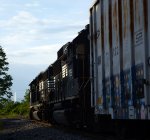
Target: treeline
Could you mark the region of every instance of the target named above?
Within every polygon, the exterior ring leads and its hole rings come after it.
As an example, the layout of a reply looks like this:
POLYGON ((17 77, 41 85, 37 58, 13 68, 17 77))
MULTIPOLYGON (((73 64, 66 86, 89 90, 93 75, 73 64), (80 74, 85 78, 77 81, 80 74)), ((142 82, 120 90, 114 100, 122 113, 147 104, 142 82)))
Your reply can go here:
POLYGON ((6 53, 5 53, 3 48, 0 45, 0 118, 11 117, 17 117, 21 116, 23 117, 27 117, 29 113, 29 90, 26 91, 24 98, 25 99, 20 102, 14 102, 11 100, 12 94, 11 87, 13 83, 12 81, 13 79, 11 75, 10 76, 8 72, 9 68, 9 64, 7 60, 6 53))
POLYGON ((12 95, 11 89, 12 83, 13 85, 12 80, 13 80, 11 76, 11 75, 8 74, 9 66, 8 68, 9 64, 7 61, 7 58, 5 53, 2 47, 0 45, 0 102, 6 101, 6 100, 10 99, 12 95))
POLYGON ((3 118, 7 118, 7 117, 9 118, 18 117, 16 118, 20 117, 24 118, 28 118, 29 110, 29 90, 27 90, 24 97, 24 98, 25 99, 20 102, 15 102, 11 100, 9 100, 4 103, 5 102, 1 103, 0 104, 0 117, 3 118))

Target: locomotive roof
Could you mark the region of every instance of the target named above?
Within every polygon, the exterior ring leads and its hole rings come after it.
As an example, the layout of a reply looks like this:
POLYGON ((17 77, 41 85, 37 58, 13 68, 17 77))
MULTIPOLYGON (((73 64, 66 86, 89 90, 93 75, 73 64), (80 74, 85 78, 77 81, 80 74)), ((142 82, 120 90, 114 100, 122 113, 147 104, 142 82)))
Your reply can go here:
POLYGON ((79 43, 77 42, 83 41, 84 38, 87 37, 87 33, 89 32, 89 25, 88 23, 85 27, 85 29, 81 30, 76 38, 74 38, 72 42, 74 44, 75 43, 79 43))

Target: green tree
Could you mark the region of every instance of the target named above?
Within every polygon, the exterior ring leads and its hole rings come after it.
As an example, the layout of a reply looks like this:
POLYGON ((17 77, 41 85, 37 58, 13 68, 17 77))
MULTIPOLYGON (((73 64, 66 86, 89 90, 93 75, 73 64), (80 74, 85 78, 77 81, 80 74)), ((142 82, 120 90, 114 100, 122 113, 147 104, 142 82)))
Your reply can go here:
POLYGON ((24 102, 25 102, 29 103, 30 101, 30 93, 29 89, 27 89, 24 96, 24 102))
POLYGON ((4 51, 0 45, 0 102, 5 101, 8 99, 10 99, 11 95, 12 97, 11 87, 13 83, 12 84, 12 79, 11 75, 8 74, 9 66, 8 68, 9 63, 7 61, 6 55, 4 51))

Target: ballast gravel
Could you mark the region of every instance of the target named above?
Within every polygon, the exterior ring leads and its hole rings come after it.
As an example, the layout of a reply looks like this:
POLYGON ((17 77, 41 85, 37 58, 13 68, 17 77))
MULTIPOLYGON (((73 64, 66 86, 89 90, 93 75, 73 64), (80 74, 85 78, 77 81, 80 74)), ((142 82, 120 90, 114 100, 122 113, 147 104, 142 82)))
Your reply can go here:
POLYGON ((93 138, 92 137, 84 136, 82 134, 71 132, 72 131, 67 132, 67 130, 64 130, 60 128, 57 128, 51 125, 44 125, 40 123, 36 123, 28 120, 12 119, 1 119, 0 121, 2 121, 4 125, 4 127, 1 131, 0 129, 0 140, 93 140, 93 138))

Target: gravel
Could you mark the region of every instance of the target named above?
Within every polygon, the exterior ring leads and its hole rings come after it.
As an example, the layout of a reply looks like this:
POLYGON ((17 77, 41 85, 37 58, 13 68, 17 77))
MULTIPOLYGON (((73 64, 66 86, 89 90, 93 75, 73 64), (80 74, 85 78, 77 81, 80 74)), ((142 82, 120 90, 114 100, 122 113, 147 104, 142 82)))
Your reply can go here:
MULTIPOLYGON (((109 136, 108 134, 102 135, 104 134, 93 134, 89 132, 82 131, 76 129, 68 128, 70 127, 53 126, 49 124, 43 123, 39 123, 34 121, 19 119, 0 119, 1 122, 3 122, 4 127, 1 131, 0 129, 0 140, 118 140, 116 139, 120 140, 120 138, 117 138, 113 136, 109 136)), ((133 140, 135 139, 131 139, 129 140, 133 140)))
MULTIPOLYGON (((2 130, 0 130, 0 140, 93 140, 93 137, 82 135, 81 133, 75 132, 72 131, 68 129, 58 128, 51 125, 47 125, 40 123, 36 123, 32 121, 27 120, 11 119, 2 119, 4 120, 0 120, 1 121, 4 123, 4 129, 2 130)), ((101 137, 102 139, 100 140, 105 140, 105 139, 101 137)))

